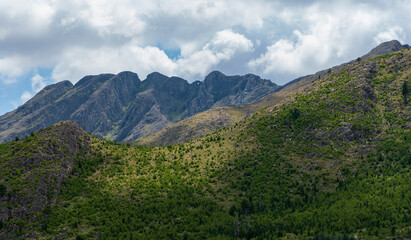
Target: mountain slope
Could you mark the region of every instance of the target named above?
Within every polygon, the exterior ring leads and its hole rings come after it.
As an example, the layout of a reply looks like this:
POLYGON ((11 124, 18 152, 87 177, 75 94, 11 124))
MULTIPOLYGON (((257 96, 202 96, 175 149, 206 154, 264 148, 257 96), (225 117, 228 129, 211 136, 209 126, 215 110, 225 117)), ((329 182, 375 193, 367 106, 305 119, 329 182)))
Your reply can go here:
POLYGON ((183 120, 161 130, 147 136, 140 138, 133 142, 134 145, 158 146, 171 145, 187 142, 191 140, 203 137, 208 134, 218 130, 224 127, 228 127, 244 119, 248 115, 253 112, 245 106, 225 106, 221 107, 216 107, 183 120))
POLYGON ((357 62, 362 61, 379 56, 388 54, 410 47, 407 45, 402 45, 396 40, 392 40, 381 44, 374 48, 369 52, 356 60, 333 67, 327 70, 320 71, 314 74, 298 78, 282 86, 277 91, 266 96, 259 100, 239 106, 228 106, 221 108, 211 109, 171 125, 159 131, 136 140, 135 144, 150 146, 158 146, 181 143, 198 138, 224 127, 230 126, 242 120, 246 117, 264 108, 292 100, 296 94, 303 92, 311 91, 314 82, 319 80, 331 72, 337 71, 357 62))
POLYGON ((176 77, 170 78, 159 73, 153 73, 147 76, 147 80, 141 81, 135 73, 129 72, 123 72, 116 75, 106 74, 85 77, 73 86, 70 82, 66 81, 49 86, 40 91, 35 97, 17 109, 0 117, 0 142, 8 141, 17 137, 27 136, 31 132, 63 120, 72 120, 96 136, 118 141, 130 141, 162 129, 168 125, 206 110, 214 106, 235 105, 251 102, 277 90, 278 86, 271 82, 250 74, 243 76, 226 76, 219 72, 211 72, 202 83, 198 81, 190 84, 186 80, 176 77))
POLYGON ((287 95, 283 94, 280 90, 261 99, 251 103, 237 106, 232 106, 215 107, 203 112, 168 126, 161 130, 144 137, 142 137, 134 141, 132 144, 148 146, 162 146, 188 142, 188 141, 203 137, 222 128, 231 126, 260 110, 266 107, 278 104, 287 99, 287 95))
POLYGON ((13 231, 17 231, 26 223, 38 223, 43 220, 44 215, 48 214, 50 207, 54 204, 66 178, 70 175, 73 168, 78 161, 83 161, 90 151, 89 146, 90 137, 86 132, 73 122, 67 121, 50 127, 18 141, 7 143, 0 145, 0 188, 4 191, 0 193, 0 222, 2 226, 4 222, 10 225, 9 230, 13 231))
MULTIPOLYGON (((32 234, 42 238, 140 239, 353 239, 352 236, 369 239, 396 237, 407 239, 411 234, 409 212, 411 201, 411 121, 410 117, 411 107, 402 89, 411 74, 411 48, 396 53, 364 61, 357 61, 323 75, 281 103, 261 110, 246 119, 203 138, 182 144, 153 148, 120 144, 92 137, 88 143, 90 154, 76 162, 50 209, 33 222, 21 222, 3 221, 1 233, 25 236, 32 234)), ((0 145, 1 166, 9 164, 12 160, 2 158, 8 153, 7 144, 0 145)), ((10 205, 3 196, 13 195, 7 187, 1 198, 3 210, 10 205)), ((13 180, 1 178, 2 186, 14 186, 13 180)))

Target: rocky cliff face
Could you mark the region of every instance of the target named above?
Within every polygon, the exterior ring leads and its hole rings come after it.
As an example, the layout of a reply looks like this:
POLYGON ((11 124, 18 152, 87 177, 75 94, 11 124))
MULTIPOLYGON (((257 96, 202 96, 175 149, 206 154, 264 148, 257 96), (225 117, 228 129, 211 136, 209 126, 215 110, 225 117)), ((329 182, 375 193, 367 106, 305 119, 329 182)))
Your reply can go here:
POLYGON ((219 72, 213 72, 208 75, 203 82, 197 81, 190 84, 186 80, 176 77, 168 77, 159 73, 152 73, 142 82, 134 72, 123 72, 116 75, 110 74, 102 74, 94 76, 86 76, 73 86, 68 80, 46 87, 27 103, 15 110, 0 117, 0 142, 8 141, 18 137, 25 137, 31 132, 51 125, 60 121, 71 120, 77 123, 87 131, 104 138, 117 141, 130 141, 160 130, 172 123, 176 122, 216 106, 233 105, 238 105, 251 102, 277 90, 279 86, 269 81, 250 74, 243 76, 226 76, 219 72))

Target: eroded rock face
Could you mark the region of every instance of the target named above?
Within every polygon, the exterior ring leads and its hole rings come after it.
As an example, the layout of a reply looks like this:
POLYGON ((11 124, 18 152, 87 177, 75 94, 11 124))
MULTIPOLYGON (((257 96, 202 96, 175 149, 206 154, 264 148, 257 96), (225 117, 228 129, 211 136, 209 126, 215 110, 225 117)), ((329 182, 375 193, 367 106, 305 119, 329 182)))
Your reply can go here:
POLYGON ((0 143, 19 137, 27 136, 31 131, 36 131, 60 121, 71 120, 77 123, 87 131, 99 137, 117 141, 131 141, 159 130, 173 123, 194 115, 215 106, 244 104, 258 99, 277 90, 278 86, 271 82, 250 74, 243 76, 226 76, 219 72, 213 72, 208 75, 204 82, 197 81, 190 84, 186 80, 176 77, 168 77, 159 73, 149 74, 145 80, 141 82, 136 73, 128 72, 123 72, 116 75, 110 74, 104 74, 93 76, 86 76, 73 86, 68 80, 46 87, 27 103, 15 110, 0 117, 0 143))

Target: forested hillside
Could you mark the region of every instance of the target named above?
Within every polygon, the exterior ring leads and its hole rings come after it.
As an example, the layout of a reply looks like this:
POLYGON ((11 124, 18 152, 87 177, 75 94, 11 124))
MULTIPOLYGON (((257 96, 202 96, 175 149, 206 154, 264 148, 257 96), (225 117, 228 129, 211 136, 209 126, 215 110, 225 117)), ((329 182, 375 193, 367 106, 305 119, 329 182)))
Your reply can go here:
POLYGON ((350 239, 355 238, 378 239, 389 237, 411 238, 411 207, 411 126, 409 92, 411 69, 411 49, 367 60, 358 60, 338 69, 331 69, 294 93, 287 101, 261 110, 243 121, 188 143, 161 147, 132 146, 103 140, 81 132, 74 123, 68 122, 56 125, 26 138, 0 145, 0 176, 1 238, 28 237, 74 239, 313 239, 350 239), (46 169, 66 169, 62 182, 53 194, 43 191, 37 194, 46 202, 26 216, 13 210, 32 206, 30 201, 16 201, 12 199, 25 199, 30 193, 25 189, 39 189, 24 179, 38 172, 45 178, 53 175, 46 169), (61 147, 62 154, 74 164, 53 166, 33 156, 56 152, 44 147, 45 141, 51 146, 64 136, 78 142, 67 149, 78 149, 74 152, 61 147), (16 161, 32 161, 31 170, 12 163, 16 161), (71 126, 65 132, 62 126, 71 126))

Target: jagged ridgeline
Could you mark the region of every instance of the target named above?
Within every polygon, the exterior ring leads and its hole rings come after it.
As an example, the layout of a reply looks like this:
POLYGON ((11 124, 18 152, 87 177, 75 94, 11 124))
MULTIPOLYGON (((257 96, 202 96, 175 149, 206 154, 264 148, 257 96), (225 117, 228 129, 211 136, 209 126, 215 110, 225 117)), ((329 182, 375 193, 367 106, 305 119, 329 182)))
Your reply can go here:
POLYGON ((0 145, 0 180, 1 238, 14 238, 125 239, 336 239, 399 237, 406 240, 411 234, 410 208, 411 204, 411 147, 409 90, 403 91, 409 84, 411 73, 411 48, 368 60, 361 59, 304 80, 288 100, 261 110, 249 118, 202 138, 183 144, 155 147, 130 146, 100 139, 86 133, 73 122, 59 123, 22 139, 0 145))
POLYGON ((87 131, 92 133, 96 136, 116 141, 131 141, 162 129, 170 124, 217 106, 230 105, 238 105, 251 102, 277 90, 280 87, 270 81, 251 74, 240 76, 226 76, 219 72, 213 72, 208 75, 203 82, 197 81, 190 84, 185 80, 177 77, 168 77, 158 73, 149 74, 145 80, 141 82, 136 73, 128 72, 123 72, 116 75, 106 74, 85 77, 73 86, 68 80, 46 87, 24 105, 15 110, 0 117, 0 142, 9 141, 17 137, 23 137, 29 135, 31 131, 36 131, 63 120, 73 120, 87 131))

